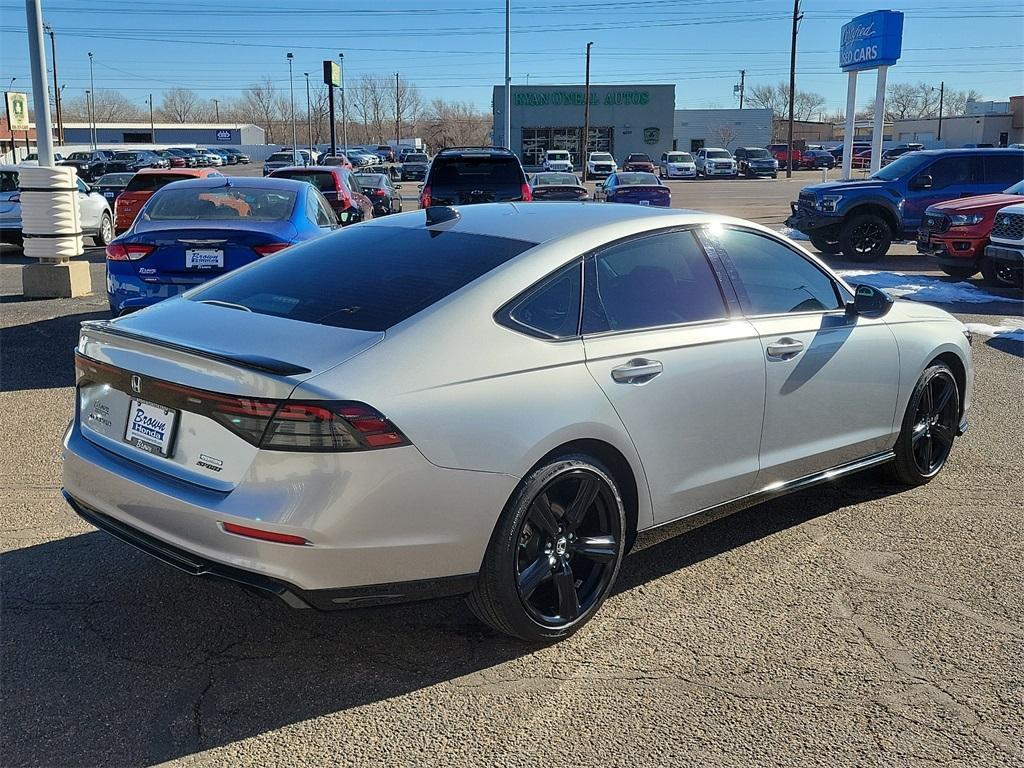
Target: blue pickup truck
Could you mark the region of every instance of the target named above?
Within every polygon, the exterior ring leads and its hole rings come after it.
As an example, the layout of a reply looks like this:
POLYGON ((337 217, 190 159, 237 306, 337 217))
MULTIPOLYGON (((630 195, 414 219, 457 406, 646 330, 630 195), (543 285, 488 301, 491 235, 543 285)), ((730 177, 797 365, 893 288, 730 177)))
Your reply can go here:
POLYGON ((840 181, 817 184, 803 188, 785 224, 808 235, 815 248, 826 254, 842 253, 848 259, 858 261, 875 261, 886 254, 893 240, 914 238, 928 206, 952 199, 1001 191, 1024 178, 1024 151, 1017 149, 994 148, 916 151, 905 154, 866 179, 840 181))

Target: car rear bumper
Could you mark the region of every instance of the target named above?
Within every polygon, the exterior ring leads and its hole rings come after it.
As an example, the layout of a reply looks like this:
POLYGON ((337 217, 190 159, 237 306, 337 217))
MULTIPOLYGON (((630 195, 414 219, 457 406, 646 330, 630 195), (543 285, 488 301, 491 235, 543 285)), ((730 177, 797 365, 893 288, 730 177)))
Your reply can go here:
POLYGON ((151 283, 143 280, 134 274, 122 275, 112 271, 109 261, 107 267, 107 287, 108 299, 111 311, 115 316, 140 309, 181 294, 196 286, 192 284, 151 283))
MULTIPOLYGON (((422 584, 385 590, 381 585, 476 575, 498 516, 515 487, 517 478, 496 473, 443 469, 428 462, 414 446, 353 453, 318 454, 260 451, 244 478, 229 493, 205 488, 154 471, 102 448, 85 437, 76 418, 65 440, 63 485, 72 507, 102 528, 142 542, 146 552, 192 572, 230 578, 274 592, 300 593, 357 589, 358 601, 336 601, 336 594, 326 603, 363 602, 366 595, 387 592, 387 603, 428 591, 422 584), (221 526, 224 521, 299 536, 311 543, 307 545, 282 544, 229 534, 221 526)), ((323 599, 299 597, 305 602, 323 607, 323 599)))

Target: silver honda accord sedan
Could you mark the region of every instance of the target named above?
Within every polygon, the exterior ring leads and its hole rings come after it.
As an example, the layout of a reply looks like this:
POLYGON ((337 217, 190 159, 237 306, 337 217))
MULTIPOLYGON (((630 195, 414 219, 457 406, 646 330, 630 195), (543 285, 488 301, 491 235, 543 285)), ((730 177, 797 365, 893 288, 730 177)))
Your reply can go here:
POLYGON ((973 375, 969 339, 961 322, 932 306, 896 301, 868 286, 850 286, 802 248, 755 223, 697 212, 581 203, 528 203, 428 209, 374 220, 283 251, 137 314, 84 324, 78 345, 76 414, 64 442, 64 493, 75 511, 99 528, 189 573, 225 578, 275 594, 297 607, 336 608, 463 594, 479 618, 501 631, 530 641, 553 641, 574 632, 600 609, 638 532, 714 507, 738 508, 876 465, 889 464, 897 481, 919 486, 937 475, 966 426, 973 375))

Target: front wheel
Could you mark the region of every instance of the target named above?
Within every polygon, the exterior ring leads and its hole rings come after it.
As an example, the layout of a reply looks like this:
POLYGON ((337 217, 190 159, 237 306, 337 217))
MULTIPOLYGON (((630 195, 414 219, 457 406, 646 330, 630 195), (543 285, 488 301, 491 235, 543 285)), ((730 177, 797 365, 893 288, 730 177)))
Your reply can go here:
POLYGON ((100 226, 97 234, 93 239, 96 246, 106 246, 113 239, 114 235, 112 219, 109 214, 105 213, 102 216, 100 226))
POLYGON ((892 466, 892 473, 897 481, 910 486, 923 485, 935 477, 947 462, 957 433, 959 422, 960 395, 955 377, 949 367, 942 363, 934 363, 923 372, 911 396, 902 424, 901 432, 895 447, 896 458, 892 466))
POLYGON ((581 453, 553 458, 525 477, 503 512, 491 539, 474 591, 467 598, 470 608, 484 622, 502 632, 530 642, 549 642, 563 639, 576 631, 595 614, 616 580, 625 550, 625 515, 621 496, 609 471, 594 459, 581 453))
POLYGON ((879 216, 865 213, 851 217, 841 228, 838 242, 843 253, 849 260, 864 262, 876 261, 887 253, 892 241, 892 233, 887 222, 879 216))

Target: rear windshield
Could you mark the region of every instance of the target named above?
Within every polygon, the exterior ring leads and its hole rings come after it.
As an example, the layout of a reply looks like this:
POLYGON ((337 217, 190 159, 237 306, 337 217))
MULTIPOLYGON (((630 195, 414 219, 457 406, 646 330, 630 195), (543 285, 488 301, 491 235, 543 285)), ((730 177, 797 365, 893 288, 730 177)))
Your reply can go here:
POLYGON ((119 173, 112 174, 104 174, 96 183, 99 185, 126 185, 135 176, 131 174, 119 173))
POLYGON ((189 296, 194 301, 221 301, 244 306, 255 312, 329 326, 370 331, 384 331, 428 307, 533 246, 532 242, 457 232, 434 233, 426 228, 365 227, 355 226, 291 248, 189 296))
POLYGON ((618 183, 625 186, 642 185, 660 185, 657 177, 649 173, 620 173, 618 176, 618 183))
POLYGON ((232 186, 212 189, 197 187, 164 190, 153 198, 145 213, 151 221, 182 221, 243 219, 255 221, 279 221, 287 219, 291 214, 297 194, 293 189, 267 189, 232 186))
POLYGON ((573 174, 567 173, 547 173, 539 174, 535 179, 535 185, 539 186, 544 185, 563 185, 576 186, 578 183, 577 177, 573 174))
POLYGON ((430 180, 431 186, 461 189, 471 189, 483 188, 492 189, 497 186, 520 186, 523 181, 518 163, 512 160, 507 160, 488 158, 461 158, 457 159, 435 160, 430 180))
POLYGON ((337 188, 334 175, 328 172, 304 171, 288 171, 286 172, 274 172, 274 178, 283 178, 310 183, 323 192, 336 192, 337 188))
POLYGON ((428 162, 427 154, 417 154, 410 153, 405 156, 405 163, 424 163, 428 162))
POLYGON ((362 187, 382 187, 386 185, 385 178, 382 174, 355 174, 355 177, 359 182, 362 187))
POLYGON ((163 187, 170 183, 177 181, 181 181, 192 177, 179 174, 137 174, 132 176, 126 187, 126 192, 141 191, 154 191, 163 187))

